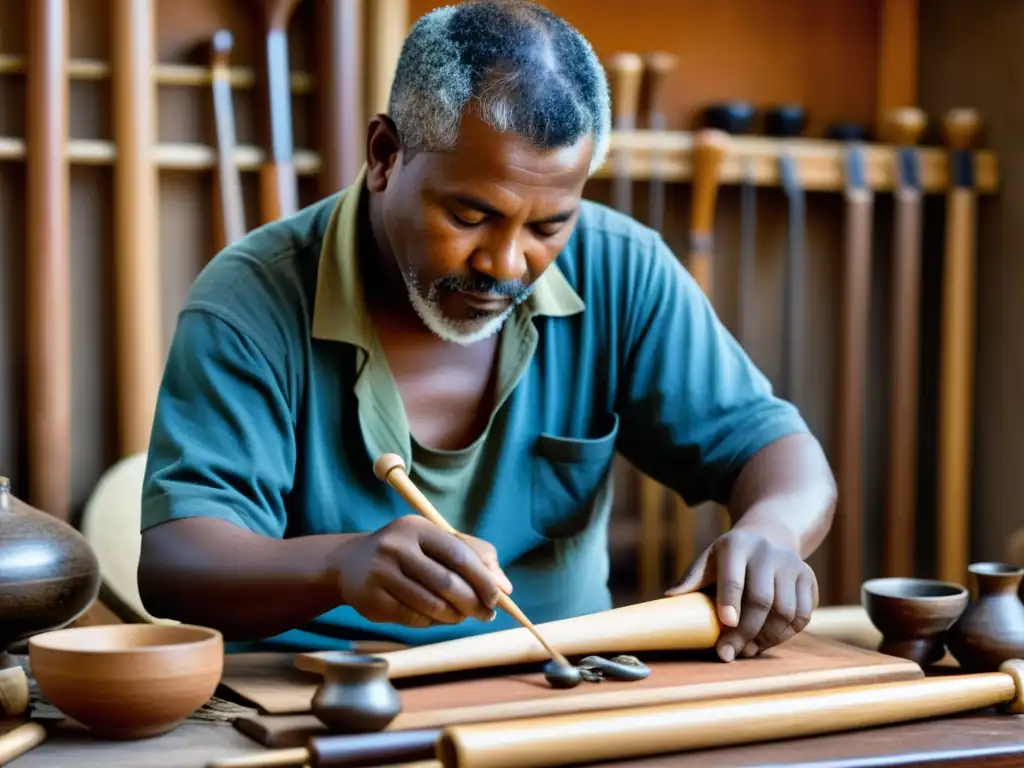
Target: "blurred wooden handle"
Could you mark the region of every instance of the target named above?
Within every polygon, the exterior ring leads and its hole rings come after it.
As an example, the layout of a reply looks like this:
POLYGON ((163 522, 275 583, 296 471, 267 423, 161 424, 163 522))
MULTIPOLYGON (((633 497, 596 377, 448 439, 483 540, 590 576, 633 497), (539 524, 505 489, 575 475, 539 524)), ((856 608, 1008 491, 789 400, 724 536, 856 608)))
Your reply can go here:
POLYGON ((711 257, 713 249, 714 218, 719 182, 719 172, 729 149, 729 137, 726 132, 716 129, 702 129, 694 135, 692 153, 692 199, 690 239, 688 257, 688 266, 696 281, 709 297, 712 291, 712 276, 711 257))
POLYGON ((214 248, 218 251, 242 238, 246 232, 243 200, 240 174, 234 158, 236 142, 233 99, 229 66, 234 38, 228 30, 219 30, 214 34, 211 44, 211 77, 216 135, 217 157, 217 190, 219 199, 217 205, 219 215, 216 220, 218 224, 218 237, 214 248))
POLYGON ((9 762, 14 760, 44 742, 46 738, 46 730, 42 725, 36 722, 28 722, 0 735, 0 765, 5 765, 9 762))

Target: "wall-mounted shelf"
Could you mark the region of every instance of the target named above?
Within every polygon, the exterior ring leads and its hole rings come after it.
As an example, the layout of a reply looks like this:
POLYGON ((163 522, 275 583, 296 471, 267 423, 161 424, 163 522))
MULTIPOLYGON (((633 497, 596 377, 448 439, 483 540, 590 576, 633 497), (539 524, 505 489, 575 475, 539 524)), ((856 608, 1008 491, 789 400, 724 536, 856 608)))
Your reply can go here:
MULTIPOLYGON (((844 189, 844 143, 839 141, 820 139, 778 139, 750 136, 730 137, 730 149, 720 171, 720 184, 737 184, 743 180, 748 160, 752 161, 753 178, 758 186, 775 187, 780 185, 778 161, 785 151, 795 158, 801 181, 806 190, 837 191, 844 189)), ((688 181, 692 174, 691 154, 694 134, 689 132, 655 132, 641 131, 615 133, 611 141, 612 151, 623 149, 632 178, 651 179, 653 167, 657 169, 661 177, 669 181, 688 181)), ((878 191, 892 190, 895 178, 896 146, 869 143, 863 145, 868 185, 878 191)), ((941 147, 919 147, 922 188, 927 192, 942 192, 948 188, 948 149, 941 147)), ((992 193, 998 189, 999 178, 996 152, 979 148, 974 152, 977 192, 992 193)), ((614 176, 615 158, 611 155, 596 176, 608 178, 614 176)))
MULTIPOLYGON (((166 64, 157 64, 153 70, 154 81, 159 85, 186 87, 209 86, 211 82, 211 68, 200 65, 166 64)), ((68 76, 74 80, 103 82, 110 79, 110 63, 96 59, 71 59, 68 65, 68 76)), ((26 62, 23 56, 7 54, 0 54, 0 75, 25 75, 26 62)), ((231 67, 230 72, 230 82, 233 88, 249 89, 255 86, 255 72, 249 67, 231 67)), ((293 72, 290 79, 293 93, 299 94, 312 93, 314 86, 314 77, 308 72, 293 72)))
MULTIPOLYGON (((735 137, 721 172, 721 184, 735 184, 742 181, 748 157, 753 163, 753 177, 759 186, 779 186, 777 163, 781 152, 788 151, 795 157, 803 185, 807 190, 838 191, 843 188, 843 143, 836 141, 808 139, 780 140, 751 137, 735 137)), ((636 131, 613 133, 609 161, 594 175, 598 178, 612 178, 617 150, 624 150, 631 178, 641 180, 651 178, 654 167, 667 182, 687 182, 691 177, 690 153, 693 145, 693 133, 636 131)), ((199 144, 161 143, 156 147, 155 162, 160 169, 209 171, 215 167, 217 155, 214 147, 199 144)), ((895 147, 868 143, 865 148, 868 183, 878 191, 892 190, 894 177, 895 147)), ((920 148, 923 189, 932 193, 944 191, 948 186, 948 151, 938 147, 920 148)), ((84 165, 110 165, 116 157, 113 142, 75 139, 69 142, 68 156, 71 163, 84 165)), ((988 149, 975 151, 977 188, 980 193, 994 193, 998 187, 997 157, 988 149)), ((256 170, 263 161, 264 153, 255 146, 239 146, 235 153, 235 164, 242 170, 256 170)), ((316 175, 320 166, 319 153, 307 150, 296 150, 293 163, 299 175, 316 175)), ((0 138, 0 160, 22 160, 25 156, 25 141, 15 138, 0 138)))

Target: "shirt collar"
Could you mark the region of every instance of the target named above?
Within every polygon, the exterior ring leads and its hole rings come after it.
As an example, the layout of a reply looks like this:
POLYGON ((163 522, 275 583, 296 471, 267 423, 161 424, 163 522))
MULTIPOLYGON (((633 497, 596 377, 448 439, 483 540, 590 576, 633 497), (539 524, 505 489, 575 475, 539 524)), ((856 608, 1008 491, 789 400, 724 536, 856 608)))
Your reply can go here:
MULTIPOLYGON (((369 348, 374 334, 371 320, 366 307, 358 249, 358 215, 361 197, 365 192, 366 168, 364 164, 353 184, 340 195, 328 222, 322 243, 314 304, 312 334, 314 338, 347 343, 364 348, 369 348)), ((552 263, 536 282, 530 296, 516 311, 524 313, 527 317, 540 316, 566 317, 582 312, 586 305, 556 265, 552 263)))

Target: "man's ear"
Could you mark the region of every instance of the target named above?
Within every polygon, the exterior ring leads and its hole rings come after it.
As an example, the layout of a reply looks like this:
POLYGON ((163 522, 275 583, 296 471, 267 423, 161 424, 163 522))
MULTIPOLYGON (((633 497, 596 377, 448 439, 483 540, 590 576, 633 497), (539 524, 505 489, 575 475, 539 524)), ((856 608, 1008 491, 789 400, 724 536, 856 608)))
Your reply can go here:
POLYGON ((377 114, 369 121, 367 137, 367 174, 366 181, 369 191, 380 192, 385 191, 392 169, 400 162, 401 146, 399 134, 393 121, 386 114, 377 114))

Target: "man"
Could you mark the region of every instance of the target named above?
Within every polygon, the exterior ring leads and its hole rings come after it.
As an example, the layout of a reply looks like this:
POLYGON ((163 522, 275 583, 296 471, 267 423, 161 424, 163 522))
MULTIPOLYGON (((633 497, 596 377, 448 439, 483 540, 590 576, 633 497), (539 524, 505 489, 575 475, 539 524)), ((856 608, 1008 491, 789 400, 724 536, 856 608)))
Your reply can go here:
POLYGON ((803 629, 817 600, 815 576, 804 561, 828 531, 836 491, 824 454, 793 407, 773 396, 766 380, 722 326, 697 286, 655 231, 581 197, 586 181, 606 157, 610 119, 606 78, 588 43, 564 21, 533 4, 466 3, 434 11, 414 25, 398 64, 388 112, 369 121, 366 168, 352 187, 289 218, 259 229, 221 254, 199 275, 179 318, 158 403, 144 488, 140 591, 151 614, 217 627, 238 646, 296 650, 344 647, 350 641, 377 638, 415 645, 514 626, 509 616, 493 611, 499 589, 510 592, 534 623, 609 609, 607 539, 611 464, 616 450, 694 504, 710 498, 728 504, 735 523, 669 591, 674 595, 713 584, 724 629, 717 652, 726 661, 771 647, 803 629), (449 536, 418 516, 371 471, 375 458, 389 451, 402 456, 415 483, 466 538, 449 536))

